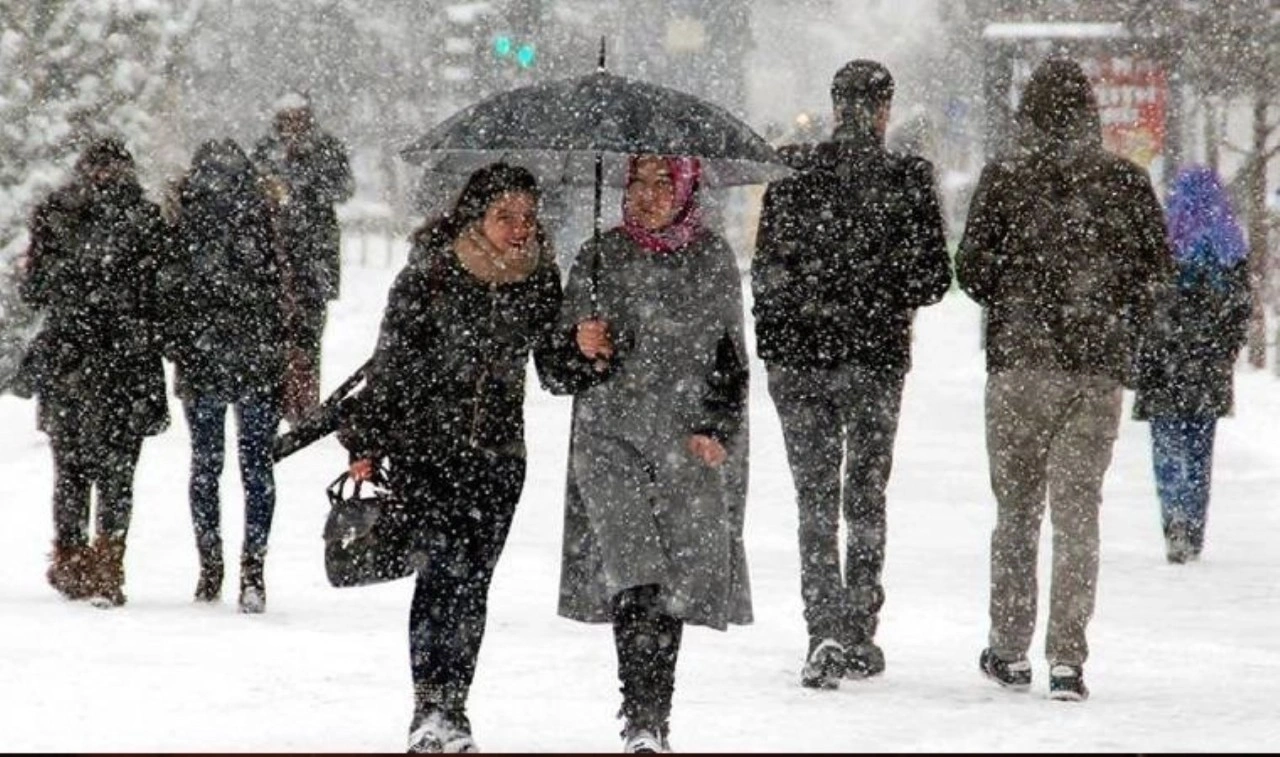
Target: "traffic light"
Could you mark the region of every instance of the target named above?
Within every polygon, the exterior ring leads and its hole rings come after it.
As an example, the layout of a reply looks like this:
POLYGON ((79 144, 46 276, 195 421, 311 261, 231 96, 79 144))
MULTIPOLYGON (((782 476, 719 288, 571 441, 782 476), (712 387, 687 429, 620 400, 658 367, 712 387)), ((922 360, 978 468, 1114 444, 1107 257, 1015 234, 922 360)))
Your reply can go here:
POLYGON ((512 36, 507 34, 498 34, 493 39, 492 51, 495 57, 501 61, 512 63, 520 69, 530 69, 536 65, 538 58, 536 44, 531 41, 524 40, 518 41, 512 36))

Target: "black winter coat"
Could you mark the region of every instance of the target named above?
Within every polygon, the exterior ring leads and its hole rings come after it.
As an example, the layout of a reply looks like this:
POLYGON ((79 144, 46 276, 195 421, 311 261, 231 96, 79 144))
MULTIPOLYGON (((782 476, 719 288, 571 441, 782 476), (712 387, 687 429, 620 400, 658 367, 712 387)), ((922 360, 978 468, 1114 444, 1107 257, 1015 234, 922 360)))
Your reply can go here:
POLYGON ((523 410, 527 360, 532 352, 542 385, 552 391, 568 394, 570 374, 591 369, 557 325, 562 299, 560 272, 552 257, 545 255, 529 278, 513 284, 489 285, 474 277, 460 265, 449 241, 436 238, 434 234, 419 234, 410 262, 398 276, 390 294, 367 384, 355 399, 339 431, 339 438, 355 459, 389 459, 394 469, 404 470, 469 449, 516 457, 525 455, 523 410))
POLYGON ((962 289, 986 309, 986 359, 989 373, 1017 369, 1045 369, 1111 377, 1132 388, 1138 341, 1148 330, 1156 296, 1171 282, 1172 260, 1166 243, 1163 213, 1146 172, 1135 164, 1111 154, 1090 139, 1061 140, 1045 136, 1011 158, 988 163, 980 177, 956 260, 957 277, 962 289))
POLYGON ((346 150, 338 138, 318 132, 292 152, 287 152, 278 136, 265 137, 254 148, 252 158, 262 173, 281 179, 288 186, 288 199, 280 206, 278 222, 280 242, 285 253, 285 274, 299 306, 304 309, 322 309, 327 301, 339 297, 341 268, 340 229, 334 205, 350 198, 355 189, 346 150))
POLYGON ((273 396, 279 393, 284 370, 284 297, 266 198, 255 185, 255 176, 247 164, 239 170, 211 161, 195 165, 180 187, 175 253, 163 282, 167 306, 169 355, 177 367, 176 394, 185 399, 210 395, 230 403, 252 396, 273 396))
POLYGON ((830 142, 792 149, 787 160, 801 173, 770 185, 765 195, 752 268, 757 350, 763 361, 796 367, 832 367, 850 362, 865 366, 905 371, 910 367, 910 330, 915 309, 939 301, 951 285, 951 272, 932 165, 922 158, 888 153, 876 135, 855 131, 830 142))
POLYGON ((1241 263, 1224 272, 1219 286, 1203 279, 1172 288, 1157 306, 1153 325, 1140 350, 1138 383, 1133 414, 1137 420, 1147 420, 1157 417, 1219 417, 1231 414, 1233 402, 1233 373, 1235 360, 1246 339, 1251 303, 1247 264, 1241 263))
POLYGON ((46 314, 43 326, 22 368, 25 379, 38 396, 39 426, 52 435, 73 431, 96 440, 157 434, 168 426, 168 417, 156 277, 169 240, 158 206, 145 199, 137 180, 123 180, 109 187, 94 189, 80 182, 55 192, 33 212, 27 272, 20 290, 25 303, 46 314))

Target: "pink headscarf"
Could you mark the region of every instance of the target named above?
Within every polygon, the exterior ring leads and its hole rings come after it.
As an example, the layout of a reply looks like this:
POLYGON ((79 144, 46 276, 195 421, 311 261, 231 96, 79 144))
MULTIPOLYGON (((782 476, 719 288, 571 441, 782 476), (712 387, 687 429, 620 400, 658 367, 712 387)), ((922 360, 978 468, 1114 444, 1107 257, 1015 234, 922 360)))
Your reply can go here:
MULTIPOLYGON (((651 231, 643 227, 631 214, 624 197, 622 228, 629 238, 645 250, 662 254, 674 252, 686 246, 703 231, 702 214, 697 201, 696 192, 701 174, 701 167, 698 158, 663 156, 670 172, 675 191, 674 205, 677 209, 671 224, 657 231, 651 231)), ((634 178, 640 156, 633 156, 629 159, 628 172, 628 184, 634 178)))

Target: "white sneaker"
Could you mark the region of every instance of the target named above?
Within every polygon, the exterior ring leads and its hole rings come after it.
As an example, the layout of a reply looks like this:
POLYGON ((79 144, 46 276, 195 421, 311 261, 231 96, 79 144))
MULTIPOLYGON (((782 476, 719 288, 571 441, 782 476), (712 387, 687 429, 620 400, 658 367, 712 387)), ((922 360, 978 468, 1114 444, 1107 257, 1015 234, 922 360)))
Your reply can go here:
POLYGON ((669 743, 659 734, 647 728, 637 728, 626 731, 623 753, 670 753, 669 743))
POLYGON ((443 715, 438 711, 433 711, 416 728, 412 730, 409 736, 408 753, 443 753, 445 741, 448 735, 448 724, 443 715))
POLYGON ((454 723, 441 712, 437 710, 430 713, 417 728, 412 731, 409 736, 408 753, 475 753, 479 751, 475 740, 467 730, 454 723))

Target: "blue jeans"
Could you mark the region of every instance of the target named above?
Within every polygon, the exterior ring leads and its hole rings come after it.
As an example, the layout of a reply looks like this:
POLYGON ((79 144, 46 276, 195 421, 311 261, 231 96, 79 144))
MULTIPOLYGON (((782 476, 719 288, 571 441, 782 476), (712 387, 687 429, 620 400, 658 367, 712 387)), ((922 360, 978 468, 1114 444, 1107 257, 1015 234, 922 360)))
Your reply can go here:
POLYGON ((1213 417, 1179 417, 1168 416, 1151 419, 1155 479, 1162 510, 1162 524, 1166 534, 1174 522, 1187 525, 1192 545, 1197 551, 1202 548, 1209 500, 1214 439, 1217 419, 1213 417))
MULTIPOLYGON (((280 410, 278 401, 273 397, 255 396, 233 403, 237 425, 238 458, 245 495, 245 529, 243 555, 265 555, 275 504, 275 489, 270 447, 279 425, 280 410)), ((228 402, 211 396, 200 396, 183 404, 191 435, 192 459, 189 487, 190 504, 197 544, 203 552, 221 546, 219 494, 219 480, 225 461, 225 420, 228 402)))

